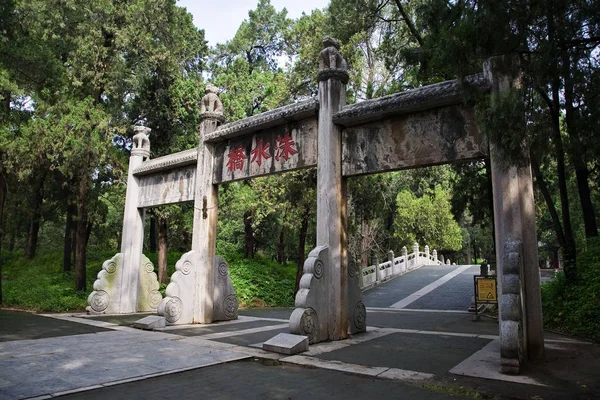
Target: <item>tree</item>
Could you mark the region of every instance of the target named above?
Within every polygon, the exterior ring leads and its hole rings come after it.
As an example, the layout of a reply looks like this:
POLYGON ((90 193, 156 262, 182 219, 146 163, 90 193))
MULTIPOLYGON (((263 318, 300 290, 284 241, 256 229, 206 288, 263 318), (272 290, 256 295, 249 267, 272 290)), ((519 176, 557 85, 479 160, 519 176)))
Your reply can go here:
POLYGON ((409 245, 415 242, 429 245, 433 249, 440 251, 457 251, 461 249, 462 239, 461 230, 451 212, 450 200, 447 192, 438 187, 431 193, 426 193, 421 197, 416 197, 412 192, 405 190, 397 194, 397 212, 394 222, 394 235, 403 243, 409 245))

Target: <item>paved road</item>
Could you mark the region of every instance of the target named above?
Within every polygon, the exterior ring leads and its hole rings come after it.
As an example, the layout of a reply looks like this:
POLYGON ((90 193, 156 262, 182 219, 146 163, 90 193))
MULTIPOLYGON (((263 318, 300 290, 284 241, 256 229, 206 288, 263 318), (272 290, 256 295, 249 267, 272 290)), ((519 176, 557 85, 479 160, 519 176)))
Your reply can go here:
POLYGON ((394 308, 428 310, 442 310, 467 311, 473 295, 473 276, 479 273, 479 266, 433 265, 422 267, 377 286, 363 293, 364 302, 367 307, 375 307, 380 308, 391 307, 405 299, 409 299, 405 305, 394 308))
POLYGON ((78 314, 45 316, 0 310, 0 399, 51 398, 59 396, 67 400, 88 399, 165 399, 169 398, 264 399, 434 399, 491 398, 490 394, 503 398, 588 399, 600 395, 600 386, 596 374, 600 367, 600 346, 570 340, 547 332, 547 362, 522 376, 512 377, 499 374, 498 323, 490 317, 475 323, 464 308, 470 300, 470 282, 478 267, 428 266, 385 283, 365 293, 365 301, 368 307, 367 332, 354 335, 349 340, 311 345, 308 352, 293 356, 264 352, 260 344, 281 332, 287 332, 292 308, 241 310, 239 320, 212 324, 168 327, 158 333, 131 329, 130 324, 144 315, 124 315, 91 317, 78 314))

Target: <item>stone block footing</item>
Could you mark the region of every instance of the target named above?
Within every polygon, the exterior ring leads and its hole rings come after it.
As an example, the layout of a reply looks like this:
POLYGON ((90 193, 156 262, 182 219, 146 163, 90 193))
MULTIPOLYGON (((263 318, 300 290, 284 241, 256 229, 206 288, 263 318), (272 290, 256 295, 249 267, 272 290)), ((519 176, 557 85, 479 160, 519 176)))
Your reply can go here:
POLYGON ((308 350, 309 346, 309 342, 307 336, 284 333, 280 333, 262 344, 263 350, 273 352, 289 355, 294 355, 308 350))

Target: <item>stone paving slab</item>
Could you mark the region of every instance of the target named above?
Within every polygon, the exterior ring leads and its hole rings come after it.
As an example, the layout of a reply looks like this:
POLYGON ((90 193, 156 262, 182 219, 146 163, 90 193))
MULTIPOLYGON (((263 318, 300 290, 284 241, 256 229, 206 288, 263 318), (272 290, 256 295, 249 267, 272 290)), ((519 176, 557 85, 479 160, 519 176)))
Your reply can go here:
POLYGON ((182 336, 199 336, 218 333, 239 331, 254 328, 273 326, 282 324, 280 323, 282 322, 266 320, 257 320, 253 321, 243 322, 232 324, 221 324, 217 323, 209 325, 204 325, 190 326, 189 328, 185 328, 170 330, 166 330, 165 332, 182 336))
POLYGON ((445 335, 425 335, 418 333, 393 333, 388 335, 330 352, 315 355, 315 357, 327 360, 335 360, 369 366, 379 366, 442 375, 489 343, 489 339, 476 338, 445 335))
POLYGON ((420 297, 419 299, 409 304, 406 308, 415 309, 444 310, 454 310, 467 311, 471 303, 471 297, 474 296, 473 276, 479 274, 479 266, 474 266, 464 271, 433 291, 420 297))
POLYGON ((246 355, 229 351, 198 346, 192 342, 187 342, 186 338, 157 332, 149 332, 125 328, 121 328, 128 330, 33 340, 12 341, 0 343, 0 399, 15 399, 38 396, 90 386, 107 384, 114 381, 201 367, 246 358, 246 355))
POLYGON ((34 339, 65 336, 107 331, 108 329, 100 327, 96 327, 65 321, 61 321, 32 313, 19 311, 0 310, 0 342, 16 340, 34 339))
POLYGON ((493 335, 497 336, 499 332, 498 323, 496 319, 482 317, 480 321, 473 321, 473 314, 465 313, 423 312, 397 310, 373 310, 367 309, 367 322, 368 326, 435 331, 444 332, 471 333, 493 335))
POLYGON ((289 327, 272 330, 259 332, 237 336, 233 336, 220 338, 215 338, 212 340, 218 341, 224 343, 234 344, 240 346, 250 346, 265 342, 280 333, 289 333, 289 327))
POLYGON ((247 309, 239 310, 238 313, 240 315, 247 316, 251 316, 263 318, 271 318, 278 319, 289 320, 291 314, 295 308, 293 307, 286 308, 279 308, 257 309, 247 309))
POLYGON ((309 368, 291 365, 282 365, 270 362, 264 363, 257 361, 239 361, 147 380, 64 396, 64 400, 82 400, 109 399, 113 400, 128 399, 170 399, 175 398, 179 400, 194 399, 242 399, 247 400, 262 399, 311 399, 319 400, 342 399, 417 399, 436 400, 465 398, 458 395, 436 393, 425 388, 398 381, 375 379, 368 377, 353 375, 338 371, 309 368))

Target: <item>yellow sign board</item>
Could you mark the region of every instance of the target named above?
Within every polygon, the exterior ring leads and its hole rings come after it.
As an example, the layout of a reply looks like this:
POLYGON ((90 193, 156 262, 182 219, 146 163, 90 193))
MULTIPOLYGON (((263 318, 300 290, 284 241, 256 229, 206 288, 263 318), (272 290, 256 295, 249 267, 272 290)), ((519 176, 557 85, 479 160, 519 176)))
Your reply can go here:
POLYGON ((493 278, 477 278, 477 302, 497 302, 496 277, 493 278))

